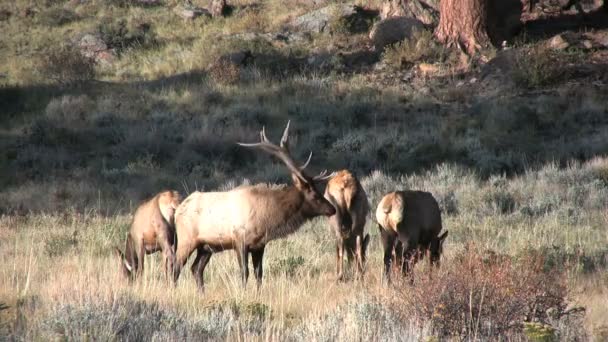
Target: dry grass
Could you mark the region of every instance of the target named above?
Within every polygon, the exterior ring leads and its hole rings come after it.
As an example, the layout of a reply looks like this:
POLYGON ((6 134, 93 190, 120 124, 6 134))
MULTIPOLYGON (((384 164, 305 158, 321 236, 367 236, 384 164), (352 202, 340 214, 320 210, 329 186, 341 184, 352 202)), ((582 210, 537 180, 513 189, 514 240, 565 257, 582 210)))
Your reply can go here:
MULTIPOLYGON (((258 293, 252 279, 245 290, 240 287, 234 253, 228 252, 214 255, 206 273, 206 293, 199 294, 190 273, 185 271, 175 290, 164 282, 159 255, 148 257, 145 278, 130 287, 121 277, 111 248, 120 244, 129 223, 129 215, 102 216, 93 209, 83 213, 67 211, 63 214, 19 216, 3 216, 0 221, 3 265, 0 269, 0 299, 11 308, 1 312, 4 319, 3 333, 28 339, 45 339, 52 337, 80 338, 97 336, 103 339, 154 339, 177 338, 196 339, 200 337, 308 340, 313 339, 329 340, 376 339, 406 340, 457 335, 473 339, 506 336, 522 340, 524 320, 550 324, 551 334, 576 339, 585 335, 602 336, 605 330, 602 300, 605 295, 603 258, 608 241, 605 231, 604 205, 595 201, 603 188, 588 189, 576 218, 561 220, 564 210, 580 199, 573 194, 593 183, 592 177, 603 177, 607 160, 597 159, 587 164, 560 169, 549 166, 514 179, 496 178, 484 181, 466 170, 446 165, 428 173, 395 178, 376 172, 362 181, 374 207, 383 192, 397 188, 414 188, 432 191, 441 204, 446 228, 451 230, 442 269, 431 279, 424 276, 426 266, 420 264, 414 287, 404 284, 392 290, 381 284, 381 248, 374 224, 370 222, 367 228, 372 235, 368 268, 364 282, 335 283, 333 239, 323 219, 312 221, 290 238, 271 242, 266 251, 264 285, 258 293), (548 308, 561 313, 567 304, 588 306, 584 331, 576 329, 577 319, 548 319, 548 308), (537 200, 555 201, 557 207, 532 215, 522 207, 537 200), (497 189, 511 195, 513 203, 506 212, 500 202, 509 196, 496 196, 497 189), (563 195, 546 200, 546 191, 563 195), (483 254, 488 249, 497 251, 500 256, 483 254), (471 241, 476 247, 463 252, 471 241), (474 308, 468 316, 459 313, 474 308), (146 329, 149 320, 157 323, 146 329)), ((544 327, 526 326, 528 334, 547 333, 544 327)), ((234 181, 220 188, 234 187, 234 181)))
MULTIPOLYGON (((472 302, 482 308, 472 315, 496 321, 489 302, 467 301, 465 290, 496 282, 497 301, 509 294, 507 284, 520 275, 535 279, 528 271, 507 263, 496 266, 480 265, 470 278, 459 278, 464 247, 473 241, 481 250, 492 250, 512 261, 526 255, 541 255, 545 267, 566 278, 567 303, 585 306, 584 333, 576 335, 569 320, 547 321, 552 327, 525 326, 531 333, 606 339, 606 279, 608 160, 599 156, 607 153, 606 90, 589 87, 574 90, 565 87, 541 96, 483 99, 465 93, 451 96, 467 106, 439 104, 430 96, 404 91, 400 84, 383 88, 369 82, 368 74, 342 75, 292 68, 291 61, 322 51, 333 51, 365 45, 366 34, 351 35, 341 27, 290 46, 233 36, 245 32, 276 32, 293 17, 312 9, 309 1, 237 0, 232 17, 184 21, 169 10, 182 1, 168 0, 161 6, 136 6, 125 0, 72 2, 19 0, 1 6, 19 14, 33 5, 35 17, 14 16, 0 23, 0 103, 7 115, 0 117, 0 340, 226 340, 431 340, 453 336, 471 337, 471 321, 451 313, 443 326, 428 318, 437 288, 450 281, 459 295, 440 299, 459 310, 472 302), (170 186, 187 193, 197 189, 228 189, 241 182, 280 181, 289 179, 281 167, 236 147, 234 141, 249 141, 264 124, 269 132, 280 129, 289 118, 294 125, 294 155, 302 157, 314 148, 313 168, 348 168, 360 175, 373 207, 385 192, 397 189, 431 190, 441 205, 445 225, 450 231, 443 268, 434 280, 422 278, 413 286, 396 289, 402 298, 378 300, 394 292, 380 284, 380 243, 373 222, 366 227, 372 235, 368 271, 364 282, 335 283, 333 238, 323 220, 314 221, 290 238, 272 242, 266 250, 264 286, 258 294, 252 280, 246 289, 240 288, 234 254, 229 252, 213 256, 206 275, 207 293, 199 295, 189 272, 184 272, 176 290, 162 281, 159 256, 148 257, 145 278, 131 286, 120 278, 111 248, 121 245, 136 201, 170 186), (113 64, 84 65, 76 53, 61 54, 78 34, 102 30, 122 50, 113 64), (261 57, 253 67, 226 71, 207 68, 223 54, 244 50, 261 57), (48 83, 69 83, 93 77, 98 81, 64 89, 48 83), (45 74, 37 72, 45 59, 54 58, 45 74), (402 315, 412 309, 425 310, 415 318, 402 315), (508 277, 493 276, 503 270, 508 277)), ((427 33, 418 44, 405 43, 392 51, 394 63, 441 58, 427 33)), ((540 54, 537 62, 519 64, 524 86, 546 85, 551 56, 540 54)), ((521 289, 525 284, 513 281, 519 302, 536 299, 521 289)), ((521 318, 513 325, 521 329, 504 333, 514 340, 523 339, 521 318)), ((378 9, 380 0, 355 2, 378 9)))

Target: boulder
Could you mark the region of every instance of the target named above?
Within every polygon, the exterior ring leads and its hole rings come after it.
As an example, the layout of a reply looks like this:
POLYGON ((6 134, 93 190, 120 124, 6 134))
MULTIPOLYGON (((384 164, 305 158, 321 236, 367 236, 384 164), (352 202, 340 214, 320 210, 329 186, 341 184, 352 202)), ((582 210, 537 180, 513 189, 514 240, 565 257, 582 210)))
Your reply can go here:
POLYGON ((211 15, 209 11, 203 8, 192 6, 179 5, 174 8, 174 13, 186 20, 191 20, 201 16, 204 16, 211 17, 211 15))
POLYGON ((380 19, 386 19, 392 17, 398 17, 402 16, 411 17, 419 20, 426 25, 430 25, 433 26, 438 24, 439 16, 439 0, 411 0, 407 1, 395 0, 388 0, 383 2, 380 12, 380 19))
POLYGON ((219 17, 223 16, 226 12, 227 7, 226 0, 212 0, 210 8, 210 14, 214 17, 219 17))
POLYGON ((406 17, 389 17, 391 18, 383 19, 375 24, 370 32, 369 37, 373 45, 376 50, 382 50, 387 46, 411 37, 416 30, 424 30, 424 25, 417 19, 406 17))
POLYGON ((332 5, 324 7, 295 18, 288 24, 291 28, 301 32, 318 33, 324 32, 328 29, 329 25, 332 20, 339 20, 342 18, 347 18, 356 14, 357 10, 356 6, 347 4, 340 4, 338 5, 332 5))
POLYGON ((570 45, 570 43, 560 34, 558 34, 551 38, 548 42, 548 47, 555 50, 562 50, 567 49, 570 45))
POLYGON ((114 61, 115 57, 115 54, 113 50, 108 48, 107 44, 103 40, 100 36, 93 34, 88 33, 79 38, 76 43, 82 55, 86 57, 90 58, 98 62, 110 63, 114 61))

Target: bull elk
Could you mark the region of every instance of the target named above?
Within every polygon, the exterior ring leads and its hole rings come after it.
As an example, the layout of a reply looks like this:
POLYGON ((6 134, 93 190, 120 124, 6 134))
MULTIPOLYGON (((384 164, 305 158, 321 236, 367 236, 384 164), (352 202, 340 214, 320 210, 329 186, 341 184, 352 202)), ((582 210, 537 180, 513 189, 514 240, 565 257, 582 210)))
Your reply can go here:
POLYGON ((357 276, 362 277, 364 270, 364 266, 367 246, 369 242, 369 234, 363 234, 367 216, 369 212, 369 203, 366 194, 357 178, 352 173, 347 170, 342 170, 329 180, 325 192, 325 198, 335 206, 337 212, 328 219, 336 237, 337 269, 337 280, 343 280, 343 275, 344 253, 346 253, 349 265, 351 265, 354 258, 356 263, 357 276))
POLYGON ((401 263, 401 270, 404 275, 408 275, 419 258, 428 253, 430 266, 438 266, 443 247, 443 243, 448 233, 447 229, 443 234, 439 235, 442 229, 440 210, 437 202, 431 193, 420 191, 395 191, 384 196, 377 207, 376 214, 384 250, 384 270, 386 278, 390 281, 390 266, 395 252, 395 260, 401 263))
POLYGON ((328 178, 324 172, 312 178, 303 171, 311 160, 312 152, 305 164, 299 167, 289 154, 288 143, 289 121, 280 142, 280 146, 270 143, 263 128, 260 134, 262 142, 249 144, 238 143, 242 146, 259 149, 276 157, 286 166, 291 173, 293 185, 275 189, 264 185, 245 186, 224 192, 195 192, 186 198, 176 213, 176 229, 178 237, 177 252, 177 259, 174 271, 174 281, 178 280, 181 269, 191 254, 196 250, 197 254, 191 268, 199 289, 204 290, 203 273, 213 253, 233 249, 236 253, 241 272, 242 284, 246 284, 249 275, 248 258, 250 253, 258 288, 261 284, 263 272, 263 257, 266 244, 275 239, 281 238, 298 230, 303 223, 315 217, 322 215, 330 216, 335 214, 335 208, 322 195, 317 188, 315 183, 328 178))
POLYGON ((175 238, 174 213, 180 203, 181 195, 176 191, 171 190, 159 193, 149 200, 140 205, 136 210, 127 237, 124 254, 119 248, 116 248, 116 252, 121 261, 121 267, 122 273, 132 279, 136 278, 143 273, 144 267, 144 258, 146 254, 151 254, 161 250, 163 254, 165 272, 167 277, 171 276, 175 257, 174 248, 175 238))

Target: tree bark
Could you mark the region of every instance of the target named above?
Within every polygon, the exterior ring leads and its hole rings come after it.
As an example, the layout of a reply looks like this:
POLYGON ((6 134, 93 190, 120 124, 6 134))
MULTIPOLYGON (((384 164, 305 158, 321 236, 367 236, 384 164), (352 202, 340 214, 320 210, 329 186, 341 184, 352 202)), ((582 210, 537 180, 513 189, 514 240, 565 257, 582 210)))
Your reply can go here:
POLYGON ((482 48, 490 45, 490 39, 487 26, 488 20, 488 0, 441 0, 440 5, 440 17, 439 24, 435 32, 437 39, 441 42, 449 46, 457 45, 462 48, 471 55, 478 51, 482 48))

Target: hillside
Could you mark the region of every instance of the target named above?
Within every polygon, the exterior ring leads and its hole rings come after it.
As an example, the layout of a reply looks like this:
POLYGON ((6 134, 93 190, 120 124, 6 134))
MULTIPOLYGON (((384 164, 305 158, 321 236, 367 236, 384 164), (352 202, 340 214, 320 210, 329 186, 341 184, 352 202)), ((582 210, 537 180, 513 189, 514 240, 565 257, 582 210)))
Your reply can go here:
MULTIPOLYGON (((211 260, 207 293, 198 295, 189 273, 169 295, 160 275, 160 256, 155 256, 143 282, 130 286, 119 278, 112 248, 121 245, 135 205, 168 187, 182 191, 229 189, 243 183, 289 183, 286 168, 260 153, 240 147, 235 143, 255 141, 262 126, 275 142, 288 119, 292 126, 292 153, 303 162, 312 150, 311 171, 349 169, 360 177, 374 211, 383 193, 402 188, 430 190, 440 203, 445 227, 451 231, 441 272, 426 288, 461 282, 465 294, 475 279, 457 278, 461 258, 487 260, 487 252, 510 258, 513 265, 499 262, 493 272, 504 272, 489 301, 501 302, 525 268, 535 269, 529 255, 541 257, 544 271, 553 270, 561 279, 528 277, 530 288, 551 281, 564 287, 532 289, 558 293, 560 315, 551 319, 545 312, 531 320, 550 325, 551 333, 565 341, 608 337, 606 271, 608 243, 606 207, 608 180, 608 22, 590 1, 583 1, 584 17, 574 7, 557 13, 546 8, 524 15, 520 32, 500 48, 487 48, 474 57, 436 43, 430 28, 408 22, 395 24, 418 28, 391 45, 391 27, 369 39, 385 8, 382 1, 233 0, 218 17, 210 15, 208 1, 100 0, 20 0, 0 4, 0 240, 4 266, 0 267, 0 337, 30 340, 54 337, 76 339, 97 336, 102 340, 226 338, 312 340, 392 339, 399 340, 454 336, 486 339, 498 332, 434 316, 437 304, 449 307, 442 315, 455 317, 460 308, 443 296, 433 303, 422 286, 402 285, 388 295, 380 281, 381 251, 376 224, 370 216, 367 228, 372 237, 368 275, 364 283, 336 283, 333 278, 334 246, 325 219, 314 220, 293 236, 270 244, 263 290, 240 289, 233 253, 226 252, 211 260), (566 314, 568 308, 586 306, 585 314, 566 314), (431 311, 410 312, 406 307, 424 307, 431 311), (335 335, 335 325, 344 328, 343 335, 335 335)), ((517 340, 531 337, 519 322, 499 335, 517 340)), ((493 322, 492 304, 477 319, 493 322)), ((522 294, 520 306, 530 298, 522 294)))

